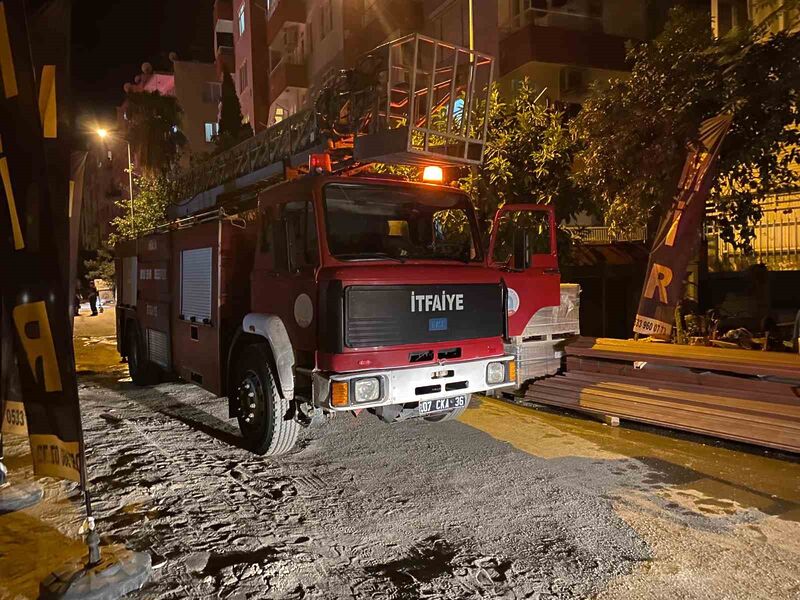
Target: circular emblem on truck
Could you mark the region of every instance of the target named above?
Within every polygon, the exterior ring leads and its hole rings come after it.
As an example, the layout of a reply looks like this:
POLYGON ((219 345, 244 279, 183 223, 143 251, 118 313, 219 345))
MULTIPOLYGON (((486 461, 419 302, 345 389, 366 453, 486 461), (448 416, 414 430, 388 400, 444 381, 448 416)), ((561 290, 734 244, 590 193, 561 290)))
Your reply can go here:
POLYGON ((513 288, 508 288, 507 305, 508 316, 513 316, 518 310, 520 306, 520 299, 518 294, 513 288))
POLYGON ((294 305, 294 316, 297 323, 300 327, 305 328, 311 324, 313 319, 313 304, 311 299, 308 294, 302 293, 296 299, 294 305))

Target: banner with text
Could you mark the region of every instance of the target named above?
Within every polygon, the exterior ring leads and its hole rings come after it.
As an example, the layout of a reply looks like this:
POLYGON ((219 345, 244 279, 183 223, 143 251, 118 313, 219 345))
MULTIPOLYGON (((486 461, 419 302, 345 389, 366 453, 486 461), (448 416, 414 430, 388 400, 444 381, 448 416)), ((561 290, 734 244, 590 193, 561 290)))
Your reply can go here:
POLYGON ((633 332, 661 338, 669 338, 673 327, 675 310, 683 295, 687 268, 699 244, 705 204, 712 181, 711 176, 721 144, 731 124, 731 115, 723 114, 704 121, 701 125, 698 140, 688 146, 689 153, 678 186, 678 192, 669 211, 662 222, 651 250, 647 274, 634 325, 633 332))
MULTIPOLYGON (((19 412, 4 417, 8 428, 27 426, 36 475, 49 476, 81 481, 81 428, 71 335, 68 288, 70 155, 65 127, 68 122, 65 106, 69 61, 70 0, 51 0, 33 14, 26 14, 25 0, 0 0, 0 254, 0 290, 4 312, 11 325, 2 335, 11 335, 19 379, 19 394, 25 413, 21 423, 19 412)), ((18 405, 7 404, 17 412, 18 405)))

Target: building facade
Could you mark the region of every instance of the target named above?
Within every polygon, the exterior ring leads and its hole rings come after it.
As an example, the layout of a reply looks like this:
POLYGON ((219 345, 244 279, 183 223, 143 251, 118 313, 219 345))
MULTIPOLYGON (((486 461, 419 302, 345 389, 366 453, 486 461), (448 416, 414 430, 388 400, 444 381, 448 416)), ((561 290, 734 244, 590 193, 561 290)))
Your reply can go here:
MULTIPOLYGON (((149 63, 143 63, 141 73, 134 78, 134 82, 124 85, 125 92, 157 92, 162 95, 175 97, 182 111, 180 128, 187 140, 183 158, 187 162, 194 156, 200 156, 214 149, 213 138, 216 134, 221 88, 215 64, 180 60, 174 53, 170 55, 172 71, 155 71, 149 63)), ((118 116, 118 128, 122 131, 126 130, 127 112, 127 102, 123 103, 117 110, 118 116)))
POLYGON ((550 99, 570 104, 578 104, 585 100, 590 84, 624 76, 628 69, 626 62, 626 42, 630 39, 646 39, 648 35, 649 4, 640 0, 620 0, 605 2, 601 0, 499 0, 499 28, 498 77, 501 93, 512 94, 519 82, 527 78, 550 99))

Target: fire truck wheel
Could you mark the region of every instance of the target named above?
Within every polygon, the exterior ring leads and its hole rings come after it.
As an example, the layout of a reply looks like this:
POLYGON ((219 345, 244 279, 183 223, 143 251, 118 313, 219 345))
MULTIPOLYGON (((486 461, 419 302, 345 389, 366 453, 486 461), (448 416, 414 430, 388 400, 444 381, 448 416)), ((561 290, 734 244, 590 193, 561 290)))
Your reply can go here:
POLYGON ((466 410, 468 407, 472 395, 468 395, 466 403, 461 407, 452 410, 448 412, 424 417, 424 420, 435 423, 454 420, 461 416, 466 410))
POLYGON ((277 387, 276 380, 272 373, 267 349, 261 345, 252 345, 245 348, 239 358, 236 374, 234 394, 238 402, 239 412, 238 422, 246 445, 251 451, 257 454, 274 456, 284 454, 292 449, 296 441, 301 425, 293 418, 285 419, 290 412, 290 401, 280 396, 277 387))
POLYGON ((130 326, 126 335, 126 342, 128 366, 131 379, 136 386, 145 386, 157 383, 158 377, 158 373, 154 364, 148 361, 144 355, 144 349, 141 343, 135 326, 130 326))

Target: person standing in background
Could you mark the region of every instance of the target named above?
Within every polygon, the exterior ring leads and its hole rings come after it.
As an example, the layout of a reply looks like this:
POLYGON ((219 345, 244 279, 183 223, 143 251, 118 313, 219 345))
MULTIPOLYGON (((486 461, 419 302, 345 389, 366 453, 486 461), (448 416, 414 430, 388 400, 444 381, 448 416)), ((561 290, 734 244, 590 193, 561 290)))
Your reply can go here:
POLYGON ((89 284, 89 288, 88 299, 90 304, 91 312, 91 316, 98 316, 97 304, 98 296, 98 292, 94 281, 90 279, 89 284))

